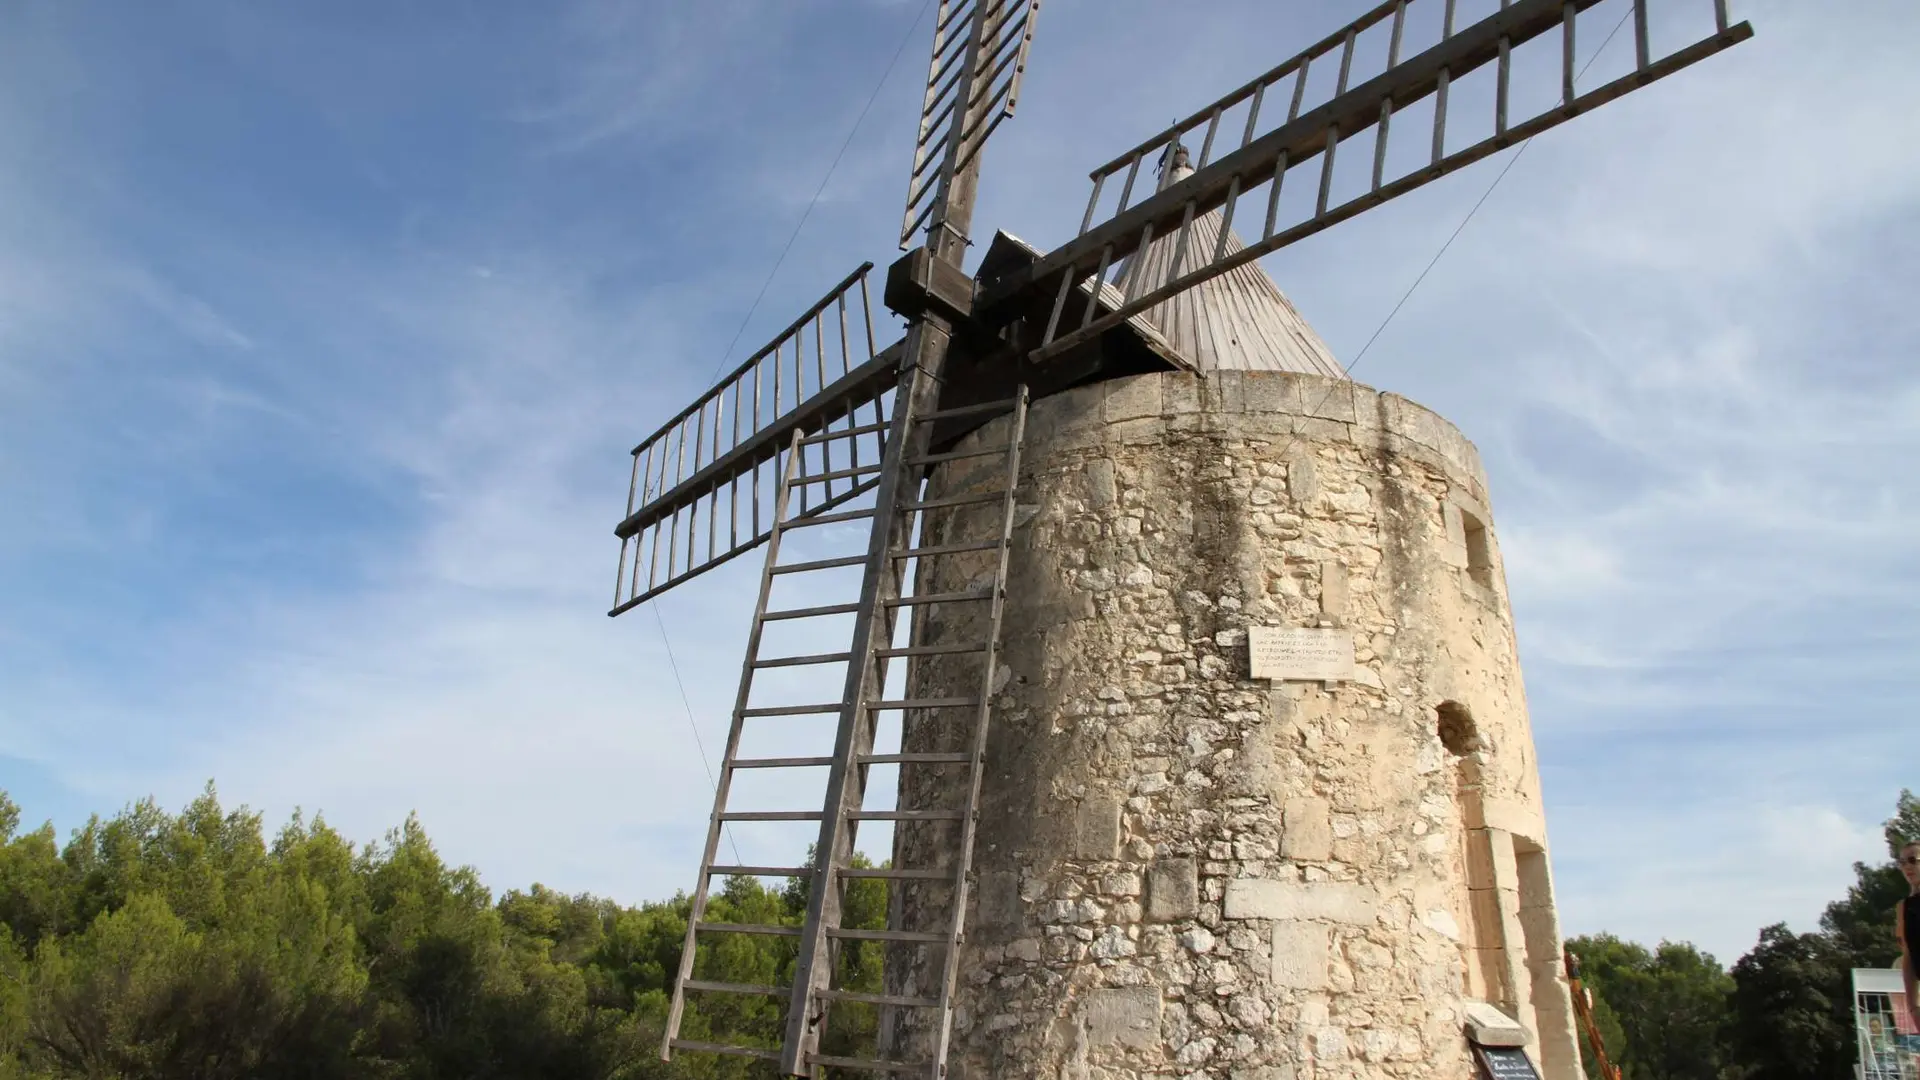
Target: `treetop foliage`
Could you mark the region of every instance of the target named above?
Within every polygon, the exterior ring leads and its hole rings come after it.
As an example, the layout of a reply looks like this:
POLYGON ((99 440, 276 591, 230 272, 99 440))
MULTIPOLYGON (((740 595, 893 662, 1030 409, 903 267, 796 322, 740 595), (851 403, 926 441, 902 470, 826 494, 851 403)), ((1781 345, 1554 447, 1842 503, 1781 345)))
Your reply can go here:
MULTIPOLYGON (((211 785, 176 816, 145 799, 105 821, 96 816, 59 846, 49 824, 22 834, 20 807, 0 792, 0 1080, 241 1080, 439 1080, 667 1080, 738 1080, 771 1075, 764 1062, 686 1055, 669 1066, 658 1061, 659 1039, 690 910, 686 897, 632 907, 535 885, 494 898, 471 868, 447 866, 413 816, 378 842, 356 847, 318 817, 295 815, 267 844, 258 813, 223 810, 211 785)), ((722 934, 703 941, 695 970, 712 980, 779 986, 791 978, 791 940, 722 934)), ((773 1044, 784 1001, 710 994, 688 1010, 686 1036, 773 1044)), ((729 879, 709 911, 711 920, 798 925, 804 910, 805 890, 771 890, 752 879, 729 879)), ((845 1053, 872 1039, 872 1010, 845 1005, 832 1016, 828 1044, 845 1053)), ((885 881, 861 880, 849 889, 848 910, 863 928, 884 925, 885 881)), ((878 956, 849 947, 841 958, 857 985, 878 988, 878 956)))
MULTIPOLYGON (((297 813, 267 842, 258 813, 222 809, 212 785, 175 815, 144 799, 108 819, 94 817, 59 845, 50 824, 22 833, 20 807, 0 791, 0 1080, 759 1080, 773 1075, 767 1062, 691 1054, 663 1064, 657 1053, 690 908, 686 896, 635 906, 533 886, 494 897, 471 868, 448 866, 413 816, 378 841, 356 847, 318 817, 297 813)), ((1906 840, 1920 837, 1920 799, 1903 790, 1885 830, 1889 862, 1856 865, 1856 882, 1808 934, 1770 925, 1730 970, 1685 942, 1648 947, 1604 934, 1570 940, 1595 999, 1600 1035, 1628 1080, 1807 1080, 1848 1075, 1853 1062, 1849 969, 1894 963, 1893 907, 1909 890, 1891 859, 1906 840)), ((695 970, 703 980, 772 986, 791 983, 795 939, 757 934, 703 936, 695 970)), ((772 1047, 778 1043, 784 1000, 712 993, 692 1000, 683 1037, 772 1047)), ((714 921, 799 926, 807 903, 805 881, 770 890, 754 878, 721 881, 707 916, 714 921)), ((824 1049, 833 1054, 870 1053, 876 1018, 871 1007, 843 1004, 831 1015, 824 1049)), ((844 902, 850 924, 874 930, 885 926, 886 881, 853 880, 844 902)), ((840 957, 843 985, 873 991, 881 986, 879 943, 846 942, 840 957)))

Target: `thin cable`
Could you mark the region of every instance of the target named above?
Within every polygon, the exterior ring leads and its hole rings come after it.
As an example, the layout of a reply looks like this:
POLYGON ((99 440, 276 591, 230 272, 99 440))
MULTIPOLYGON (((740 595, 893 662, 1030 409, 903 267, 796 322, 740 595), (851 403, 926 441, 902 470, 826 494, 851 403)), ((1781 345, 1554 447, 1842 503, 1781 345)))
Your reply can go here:
MULTIPOLYGON (((655 614, 672 674, 682 700, 688 722, 704 769, 717 796, 718 790, 717 777, 713 771, 696 723, 693 710, 672 650, 664 619, 660 612, 660 602, 656 599, 648 604, 655 614)), ((734 851, 737 866, 745 864, 732 831, 723 826, 730 845, 734 851)))
MULTIPOLYGON (((1350 381, 1351 373, 1375 342, 1474 217, 1508 173, 1531 145, 1534 137, 1530 137, 1521 144, 1429 262, 1403 294, 1353 359, 1342 369, 1350 381)), ((1577 76, 1583 77, 1625 25, 1632 12, 1628 11, 1581 68, 1577 76)), ((1280 457, 1285 457, 1297 440, 1297 434, 1282 448, 1280 457)), ((1335 390, 1330 387, 1319 403, 1323 406, 1335 390)), ((1320 405, 1309 412, 1318 413, 1320 405)))
POLYGON ((885 71, 869 97, 778 257, 709 379, 716 380, 725 369, 726 364, 756 310, 791 250, 863 122, 924 18, 933 5, 933 0, 927 0, 903 37, 885 71))

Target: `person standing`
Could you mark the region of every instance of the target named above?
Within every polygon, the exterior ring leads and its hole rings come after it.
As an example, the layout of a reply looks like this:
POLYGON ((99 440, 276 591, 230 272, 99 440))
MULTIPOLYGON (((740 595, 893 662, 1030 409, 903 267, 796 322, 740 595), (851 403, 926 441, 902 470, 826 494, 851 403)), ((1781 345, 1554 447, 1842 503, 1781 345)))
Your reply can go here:
POLYGON ((1910 840, 1900 848, 1896 861, 1910 888, 1909 896, 1901 900, 1897 908, 1895 931, 1901 946, 1900 964, 1906 993, 1906 1004, 1910 1015, 1920 1021, 1920 1001, 1916 994, 1916 968, 1914 952, 1920 945, 1920 840, 1910 840))

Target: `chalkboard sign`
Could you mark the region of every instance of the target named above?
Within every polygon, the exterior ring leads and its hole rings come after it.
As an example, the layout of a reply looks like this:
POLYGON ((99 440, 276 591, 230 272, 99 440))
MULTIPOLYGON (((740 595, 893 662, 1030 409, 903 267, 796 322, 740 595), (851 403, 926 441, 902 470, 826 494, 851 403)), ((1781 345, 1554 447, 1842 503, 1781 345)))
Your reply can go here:
POLYGON ((1539 1075, 1522 1048, 1514 1047, 1487 1047, 1475 1045, 1474 1050, 1481 1067, 1481 1075, 1489 1080, 1540 1080, 1539 1075))

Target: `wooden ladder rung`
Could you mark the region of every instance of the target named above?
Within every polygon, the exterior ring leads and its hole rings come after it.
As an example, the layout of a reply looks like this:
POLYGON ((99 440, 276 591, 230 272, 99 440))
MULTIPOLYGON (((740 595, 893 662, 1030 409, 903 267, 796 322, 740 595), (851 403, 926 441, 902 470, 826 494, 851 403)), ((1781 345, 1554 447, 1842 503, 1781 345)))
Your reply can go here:
POLYGON ((941 603, 987 601, 995 598, 997 590, 987 590, 926 594, 897 598, 884 601, 887 607, 903 607, 927 605, 941 603))
POLYGON ((841 702, 800 705, 755 707, 741 710, 740 714, 742 718, 824 714, 840 712, 844 707, 841 702))
POLYGON ((748 811, 746 812, 724 812, 719 815, 719 820, 727 822, 819 821, 824 817, 821 811, 748 811))
POLYGON ((875 512, 873 508, 862 509, 824 514, 812 514, 799 516, 785 522, 779 526, 783 531, 806 527, 870 518, 875 512))
POLYGON ((829 938, 855 940, 919 943, 944 943, 948 941, 948 934, 915 931, 872 930, 837 928, 827 928, 826 933, 829 938))
POLYGON ((789 768, 816 767, 832 766, 835 759, 830 756, 812 756, 810 757, 784 757, 737 759, 729 764, 731 769, 789 768))
POLYGON ((988 646, 984 644, 937 644, 900 647, 878 650, 876 655, 889 658, 910 656, 959 654, 985 652, 988 646))
MULTIPOLYGON (((957 821, 965 819, 967 813, 956 810, 871 810, 850 811, 847 816, 850 820, 865 821, 957 821)), ((815 819, 821 815, 815 814, 815 819)))
POLYGON ((916 708, 945 708, 977 706, 980 699, 972 697, 931 697, 905 699, 879 700, 868 703, 868 709, 876 711, 916 708))
POLYGON ((748 934, 754 935, 800 937, 802 928, 796 926, 783 926, 760 924, 738 924, 701 921, 696 924, 696 929, 702 931, 748 934))
POLYGON ((1003 491, 948 496, 927 500, 902 502, 899 507, 903 510, 917 511, 978 504, 1002 500, 1010 493, 1003 491))
POLYGON ((921 753, 891 753, 862 755, 856 759, 859 764, 966 764, 972 762, 972 756, 965 752, 923 752, 921 753))
POLYGON ((915 417, 920 423, 958 417, 1010 411, 1019 403, 1019 398, 1012 398, 980 403, 932 411, 915 417))
POLYGON ((1010 443, 996 446, 972 450, 952 451, 909 458, 908 464, 918 466, 977 457, 983 457, 1006 453, 1012 448, 1010 443))
POLYGON ((859 611, 859 603, 828 605, 807 608, 789 609, 764 613, 761 617, 762 621, 776 621, 850 614, 859 611))
POLYGON ((864 554, 844 557, 811 561, 774 567, 770 572, 776 575, 805 572, 863 565, 867 558, 864 554))
POLYGON ((1002 546, 1002 542, 996 538, 992 540, 902 549, 889 552, 890 558, 899 559, 979 551, 996 550, 1002 546))
POLYGON ((804 877, 811 876, 813 872, 811 867, 751 866, 738 865, 718 865, 709 867, 707 871, 710 876, 729 876, 804 877))
POLYGON ((826 472, 818 474, 797 475, 794 479, 794 486, 819 484, 839 480, 871 475, 881 471, 883 466, 876 464, 826 472))
MULTIPOLYGON (((934 1076, 932 1066, 924 1062, 898 1062, 875 1059, 862 1059, 820 1054, 808 1054, 807 1058, 808 1064, 875 1072, 900 1073, 911 1073, 927 1076, 934 1076)), ((956 49, 956 55, 965 51, 956 49)))
POLYGON ((815 665, 845 662, 851 659, 852 654, 848 652, 781 657, 754 661, 753 667, 757 669, 815 665))
POLYGON ((834 989, 823 988, 814 992, 816 996, 831 1000, 860 1002, 869 1004, 916 1008, 936 1008, 940 1005, 937 999, 916 998, 900 996, 870 994, 834 989))
POLYGON ((920 880, 952 881, 956 877, 953 870, 873 868, 849 868, 836 871, 838 876, 851 879, 920 880))
POLYGON ((790 988, 731 983, 689 979, 681 984, 684 989, 740 994, 785 997, 791 994, 790 988))
POLYGON ((780 1052, 761 1048, 743 1047, 677 1038, 671 1042, 673 1049, 680 1050, 741 1056, 776 1062, 780 1061, 780 1052))
POLYGON ((886 431, 890 426, 890 422, 881 422, 828 431, 804 437, 800 441, 801 445, 814 445, 839 439, 856 437, 860 435, 886 431))

